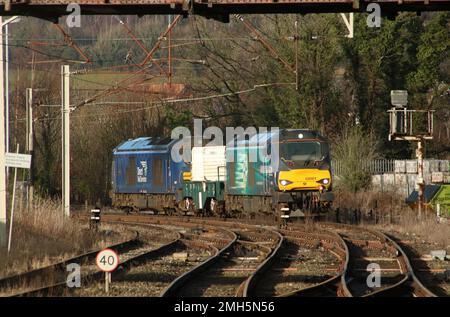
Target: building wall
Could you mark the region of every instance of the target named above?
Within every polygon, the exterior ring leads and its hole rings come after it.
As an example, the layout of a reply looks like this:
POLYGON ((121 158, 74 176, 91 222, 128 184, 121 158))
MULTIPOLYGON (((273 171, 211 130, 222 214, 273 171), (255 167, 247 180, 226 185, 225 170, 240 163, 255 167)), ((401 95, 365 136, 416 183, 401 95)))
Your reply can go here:
MULTIPOLYGON (((391 172, 372 174, 372 187, 381 191, 394 191, 401 195, 405 198, 409 196, 411 192, 418 188, 416 186, 418 175, 418 165, 417 160, 394 160, 394 171, 391 172)), ((424 160, 424 177, 425 183, 432 183, 432 173, 437 172, 449 172, 450 160, 424 160)))
MULTIPOLYGON (((406 198, 410 193, 416 189, 416 185, 418 174, 418 164, 417 160, 390 160, 380 159, 367 162, 363 168, 372 175, 372 187, 381 191, 394 191, 406 198)), ((450 173, 450 160, 442 160, 426 159, 424 162, 424 178, 426 183, 432 183, 432 173, 439 172, 450 173)), ((333 176, 338 179, 342 169, 340 161, 333 160, 332 162, 333 176)))

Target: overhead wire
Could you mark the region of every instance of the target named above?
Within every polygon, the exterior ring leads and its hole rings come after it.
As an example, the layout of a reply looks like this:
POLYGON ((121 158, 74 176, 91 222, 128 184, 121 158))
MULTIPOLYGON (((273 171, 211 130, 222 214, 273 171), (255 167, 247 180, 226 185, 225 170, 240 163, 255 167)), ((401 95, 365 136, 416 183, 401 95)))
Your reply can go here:
MULTIPOLYGON (((93 96, 79 102, 72 107, 72 111, 78 108, 92 103, 96 100, 119 92, 125 90, 129 89, 130 86, 136 85, 152 79, 157 76, 150 78, 142 78, 124 87, 124 83, 130 80, 152 66, 152 64, 142 67, 148 60, 152 60, 152 51, 150 51, 142 64, 137 66, 141 66, 142 68, 132 73, 132 75, 124 79, 112 84, 107 84, 86 79, 75 76, 72 76, 73 79, 94 84, 96 84, 108 87, 93 96)), ((178 99, 168 99, 152 102, 149 103, 155 107, 159 107, 165 104, 178 103, 193 101, 210 100, 208 99, 219 98, 235 95, 243 94, 251 92, 258 88, 276 85, 280 85, 293 84, 291 83, 273 83, 271 84, 266 84, 256 85, 252 88, 240 91, 213 95, 190 98, 178 99)), ((49 54, 28 46, 11 44, 11 46, 21 47, 53 58, 58 56, 53 54, 49 54)), ((194 40, 204 43, 202 41, 215 40, 223 40, 226 38, 216 38, 218 39, 200 37, 194 40)), ((121 111, 117 113, 122 113, 138 111, 149 109, 149 107, 144 107, 144 108, 128 110, 125 112, 121 111)), ((192 41, 192 38, 188 38, 184 39, 175 39, 173 40, 186 41, 192 41)), ((89 70, 76 70, 73 74, 81 73, 89 70)), ((123 65, 114 67, 132 67, 133 65, 123 65)), ((252 39, 251 37, 241 38, 247 40, 252 39)), ((98 63, 104 61, 92 61, 92 63, 98 63)), ((172 22, 172 24, 169 28, 173 27, 176 23, 172 22)), ((69 61, 71 60, 64 59, 61 61, 69 61)), ((235 40, 238 38, 228 38, 235 40)), ((158 42, 162 39, 158 38, 158 42)), ((77 41, 80 39, 72 39, 77 41)), ((63 58, 60 55, 59 58, 63 58)), ((97 114, 93 116, 99 116, 97 114)))
MULTIPOLYGON (((147 102, 150 106, 143 107, 134 109, 120 110, 113 113, 87 114, 71 115, 71 118, 93 117, 104 116, 115 116, 120 114, 137 112, 156 108, 165 106, 169 104, 183 103, 195 101, 201 101, 214 99, 221 98, 229 96, 245 94, 253 92, 260 88, 263 88, 275 86, 282 86, 286 85, 291 86, 295 86, 295 82, 282 82, 278 83, 271 83, 257 84, 250 88, 238 91, 219 94, 196 97, 186 98, 173 99, 169 98, 157 101, 147 102)), ((35 121, 58 120, 62 120, 59 118, 36 118, 35 121)), ((17 121, 25 121, 27 118, 20 118, 22 119, 17 119, 17 121)))

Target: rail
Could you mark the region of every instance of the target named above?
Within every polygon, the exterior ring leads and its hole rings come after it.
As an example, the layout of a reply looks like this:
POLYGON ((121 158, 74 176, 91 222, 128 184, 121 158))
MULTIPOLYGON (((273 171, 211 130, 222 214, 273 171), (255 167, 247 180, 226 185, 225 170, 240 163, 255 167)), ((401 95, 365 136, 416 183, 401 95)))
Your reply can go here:
POLYGON ((387 240, 390 243, 395 246, 401 258, 401 264, 407 271, 404 279, 397 283, 393 285, 372 293, 367 296, 370 297, 384 297, 401 296, 409 292, 416 297, 437 297, 437 295, 432 292, 422 284, 415 274, 412 266, 407 255, 397 242, 387 235, 378 231, 370 230, 371 231, 387 240))
POLYGON ((256 269, 246 280, 243 285, 242 294, 243 297, 247 297, 251 296, 252 291, 255 286, 258 282, 262 275, 269 269, 281 248, 281 247, 284 242, 284 237, 278 232, 269 230, 278 237, 278 242, 275 247, 270 254, 256 269))
POLYGON ((161 297, 170 297, 175 296, 178 291, 191 279, 197 274, 205 270, 218 261, 222 255, 230 250, 238 240, 238 236, 234 232, 223 229, 229 232, 232 237, 231 241, 223 248, 218 251, 215 255, 209 258, 205 261, 196 266, 187 272, 183 274, 177 278, 162 292, 161 297))
MULTIPOLYGON (((60 272, 65 272, 68 264, 75 263, 81 264, 93 260, 101 250, 95 250, 63 261, 40 268, 0 279, 0 288, 11 288, 19 286, 23 284, 31 284, 35 280, 42 280, 42 278, 60 272)), ((140 245, 139 232, 135 232, 135 237, 126 241, 109 246, 108 248, 115 250, 117 252, 124 252, 140 245)))
MULTIPOLYGON (((325 225, 346 228, 352 230, 366 231, 377 237, 386 245, 397 253, 397 259, 401 271, 404 276, 400 281, 391 285, 384 287, 380 290, 374 291, 369 294, 364 295, 363 297, 395 297, 409 295, 420 297, 436 297, 436 295, 424 286, 416 276, 414 273, 412 266, 407 255, 401 247, 391 238, 387 235, 376 230, 354 226, 346 224, 330 223, 321 223, 325 225)), ((348 290, 347 283, 347 277, 345 273, 342 277, 342 283, 344 287, 347 287, 347 292, 352 293, 348 290)))
MULTIPOLYGON (((113 278, 119 275, 124 273, 133 267, 150 260, 158 257, 176 248, 181 242, 181 235, 177 232, 173 231, 176 237, 164 245, 133 257, 119 264, 119 266, 112 274, 113 278)), ((15 297, 42 296, 54 296, 64 294, 65 291, 71 291, 72 289, 67 287, 66 281, 60 282, 50 285, 12 295, 15 297)), ((88 274, 82 277, 82 283, 86 285, 96 281, 101 281, 104 277, 104 273, 100 271, 96 271, 88 274)))
POLYGON ((333 232, 329 232, 329 235, 314 233, 302 233, 303 235, 307 234, 313 239, 319 239, 328 243, 332 240, 335 244, 332 243, 324 246, 330 252, 331 252, 341 260, 338 274, 322 282, 312 286, 280 295, 280 297, 306 297, 329 296, 352 297, 351 293, 348 289, 344 278, 348 267, 349 259, 349 250, 344 240, 337 234, 333 232))

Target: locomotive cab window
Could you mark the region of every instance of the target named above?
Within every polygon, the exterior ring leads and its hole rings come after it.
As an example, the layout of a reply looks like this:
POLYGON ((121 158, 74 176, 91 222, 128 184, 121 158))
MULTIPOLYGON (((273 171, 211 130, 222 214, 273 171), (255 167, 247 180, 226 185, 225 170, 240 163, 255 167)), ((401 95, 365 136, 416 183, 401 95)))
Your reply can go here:
POLYGON ((289 142, 280 144, 280 157, 282 161, 290 167, 297 168, 307 168, 315 166, 315 164, 324 160, 324 156, 323 149, 321 143, 316 141, 306 141, 304 142, 289 142))
POLYGON ((327 164, 329 167, 330 163, 330 146, 327 142, 323 142, 321 143, 322 147, 322 151, 323 159, 324 157, 323 163, 327 164))

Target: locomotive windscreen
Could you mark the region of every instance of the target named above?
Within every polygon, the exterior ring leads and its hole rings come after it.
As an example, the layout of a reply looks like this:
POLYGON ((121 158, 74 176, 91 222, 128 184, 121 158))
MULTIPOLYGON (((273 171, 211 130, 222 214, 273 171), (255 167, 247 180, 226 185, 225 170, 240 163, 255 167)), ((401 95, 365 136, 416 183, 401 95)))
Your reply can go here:
POLYGON ((280 143, 280 157, 281 161, 291 168, 304 168, 315 167, 322 162, 327 154, 323 152, 323 150, 321 142, 315 141, 309 141, 305 142, 296 142, 280 143))

